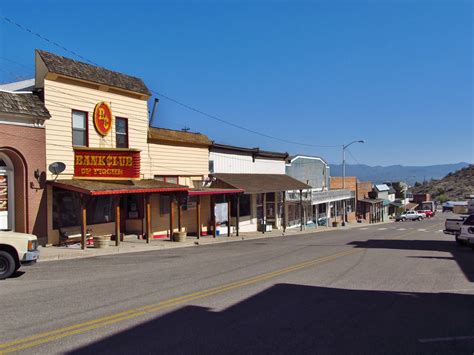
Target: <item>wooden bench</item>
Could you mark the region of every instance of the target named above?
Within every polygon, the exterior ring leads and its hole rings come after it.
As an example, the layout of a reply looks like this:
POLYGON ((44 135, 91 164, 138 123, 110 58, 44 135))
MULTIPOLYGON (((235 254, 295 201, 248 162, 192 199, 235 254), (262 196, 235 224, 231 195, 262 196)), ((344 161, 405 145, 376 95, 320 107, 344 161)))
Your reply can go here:
MULTIPOLYGON (((60 241, 59 245, 68 247, 71 243, 72 244, 80 243, 82 238, 81 227, 75 226, 70 227, 65 227, 59 228, 60 237, 60 241)), ((92 233, 91 235, 92 230, 88 229, 86 231, 86 245, 92 244, 92 233)))

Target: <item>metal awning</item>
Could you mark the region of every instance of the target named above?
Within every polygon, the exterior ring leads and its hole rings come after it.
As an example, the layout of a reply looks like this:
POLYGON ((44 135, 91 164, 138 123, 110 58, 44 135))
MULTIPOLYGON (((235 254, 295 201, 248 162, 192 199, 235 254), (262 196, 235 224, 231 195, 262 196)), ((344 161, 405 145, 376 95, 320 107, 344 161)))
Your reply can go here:
POLYGON ((186 186, 164 182, 152 179, 148 179, 124 181, 103 181, 76 179, 69 179, 67 180, 57 180, 49 183, 54 187, 79 193, 91 196, 124 194, 145 193, 155 193, 176 192, 180 191, 185 192, 191 189, 186 186))
POLYGON ((344 189, 336 189, 338 190, 320 191, 312 191, 311 200, 312 198, 312 204, 318 204, 339 201, 344 200, 351 199, 355 197, 354 193, 350 190, 344 189))
POLYGON ((222 185, 233 188, 243 190, 245 194, 276 192, 282 191, 301 190, 311 189, 311 186, 284 174, 242 174, 220 173, 212 174, 217 180, 211 184, 211 187, 222 187, 222 185))
POLYGON ((372 204, 376 204, 383 203, 384 200, 382 199, 361 199, 363 200, 359 200, 362 202, 372 204))
POLYGON ((227 194, 231 194, 242 193, 245 191, 241 189, 235 189, 215 188, 210 188, 204 187, 202 188, 197 188, 189 190, 188 193, 190 196, 205 195, 227 194))

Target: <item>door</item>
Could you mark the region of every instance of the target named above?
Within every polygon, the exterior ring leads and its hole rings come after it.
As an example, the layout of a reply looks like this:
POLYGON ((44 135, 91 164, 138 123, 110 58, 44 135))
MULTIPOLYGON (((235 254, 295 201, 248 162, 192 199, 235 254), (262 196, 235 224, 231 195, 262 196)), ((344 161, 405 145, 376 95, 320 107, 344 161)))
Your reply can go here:
POLYGON ((7 157, 0 155, 0 230, 14 230, 14 183, 13 166, 7 157))

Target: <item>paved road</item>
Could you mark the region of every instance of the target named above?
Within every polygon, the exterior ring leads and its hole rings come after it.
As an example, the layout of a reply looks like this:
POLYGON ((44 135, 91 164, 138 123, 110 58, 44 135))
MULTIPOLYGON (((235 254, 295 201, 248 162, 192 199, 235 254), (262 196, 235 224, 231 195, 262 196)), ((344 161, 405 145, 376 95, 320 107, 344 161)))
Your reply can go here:
POLYGON ((452 239, 441 232, 444 215, 440 214, 435 218, 421 222, 394 223, 305 235, 282 237, 170 250, 108 256, 97 258, 41 263, 27 269, 15 278, 0 282, 0 351, 41 354, 61 353, 84 354, 100 353, 233 354, 272 353, 315 354, 382 353, 473 354, 474 347, 474 251, 456 246, 452 239))

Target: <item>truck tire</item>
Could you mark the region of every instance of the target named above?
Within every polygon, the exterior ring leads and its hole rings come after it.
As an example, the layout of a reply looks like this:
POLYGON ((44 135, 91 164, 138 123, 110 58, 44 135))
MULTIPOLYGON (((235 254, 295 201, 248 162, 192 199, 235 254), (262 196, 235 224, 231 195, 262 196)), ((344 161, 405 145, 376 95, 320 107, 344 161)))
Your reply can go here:
POLYGON ((0 251, 0 281, 9 277, 14 273, 16 265, 13 256, 9 253, 5 251, 0 251))
POLYGON ((462 246, 466 245, 465 241, 460 239, 459 240, 459 235, 455 235, 455 239, 457 244, 462 246))

